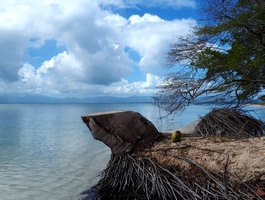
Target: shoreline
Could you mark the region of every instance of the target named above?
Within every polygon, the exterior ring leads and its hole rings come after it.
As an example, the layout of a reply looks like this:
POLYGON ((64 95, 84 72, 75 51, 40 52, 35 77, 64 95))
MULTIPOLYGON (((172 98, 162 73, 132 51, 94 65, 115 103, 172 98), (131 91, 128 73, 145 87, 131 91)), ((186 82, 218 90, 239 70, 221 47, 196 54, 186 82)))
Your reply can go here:
POLYGON ((171 136, 172 132, 175 131, 180 131, 182 135, 183 133, 184 137, 185 135, 189 135, 193 134, 193 132, 198 123, 202 120, 201 119, 197 119, 199 120, 196 120, 178 129, 175 129, 170 131, 160 132, 164 135, 167 136, 171 136))
MULTIPOLYGON (((183 137, 177 142, 173 141, 171 136, 173 131, 159 132, 155 129, 150 133, 145 130, 152 130, 152 123, 138 113, 130 111, 92 114, 86 116, 82 116, 83 121, 90 129, 94 138, 103 142, 112 149, 111 157, 105 170, 101 171, 101 177, 99 181, 94 187, 96 190, 95 198, 101 197, 106 199, 111 197, 120 198, 124 197, 134 199, 138 198, 143 199, 151 197, 158 199, 164 198, 169 199, 192 199, 204 196, 208 198, 216 198, 215 192, 218 192, 220 198, 231 196, 235 196, 239 199, 249 199, 250 195, 254 198, 261 197, 257 191, 261 190, 265 193, 261 188, 265 188, 265 146, 264 123, 256 120, 235 110, 232 112, 225 109, 219 109, 218 111, 214 110, 203 118, 194 121, 176 130, 181 132, 183 137), (130 132, 131 121, 134 121, 134 127, 139 129, 134 132, 130 132), (218 132, 223 126, 227 128, 223 134, 218 132), (203 126, 202 132, 197 133, 198 126, 203 126), (117 149, 118 145, 126 147, 127 149, 117 149), (126 138, 122 140, 123 135, 126 131, 126 138), (128 126, 121 126, 120 124, 128 124, 128 126), (241 120, 247 121, 242 125, 241 120), (253 126, 258 126, 254 131, 253 126), (131 139, 127 135, 132 135, 131 139), (153 188, 158 188, 158 190, 153 190, 153 188)), ((81 194, 93 195, 94 191, 91 189, 81 194)))

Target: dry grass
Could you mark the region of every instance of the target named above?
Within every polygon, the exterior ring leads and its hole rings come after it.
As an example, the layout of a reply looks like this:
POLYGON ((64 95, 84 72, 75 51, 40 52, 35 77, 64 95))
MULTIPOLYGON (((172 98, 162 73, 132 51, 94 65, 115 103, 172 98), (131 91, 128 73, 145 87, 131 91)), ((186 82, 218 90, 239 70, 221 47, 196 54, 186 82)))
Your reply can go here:
POLYGON ((210 136, 218 134, 218 132, 223 134, 226 136, 232 137, 259 136, 264 134, 265 127, 264 122, 253 117, 246 111, 240 109, 232 108, 234 109, 222 108, 220 109, 214 109, 208 114, 201 118, 201 121, 197 125, 193 133, 198 134, 204 136, 210 136))

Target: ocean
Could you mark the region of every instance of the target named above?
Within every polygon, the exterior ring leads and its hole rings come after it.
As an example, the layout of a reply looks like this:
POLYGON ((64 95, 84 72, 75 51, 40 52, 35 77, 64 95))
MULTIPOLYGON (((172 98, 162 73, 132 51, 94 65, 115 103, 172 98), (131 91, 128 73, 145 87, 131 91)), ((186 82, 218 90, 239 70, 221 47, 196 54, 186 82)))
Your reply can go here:
MULTIPOLYGON (((140 113, 148 119, 156 126, 159 131, 170 131, 181 127, 190 123, 209 112, 213 108, 203 105, 193 105, 187 108, 183 113, 165 118, 161 119, 166 113, 156 107, 150 103, 132 103, 130 104, 0 104, 0 199, 7 200, 77 200, 82 199, 81 193, 96 184, 99 179, 98 173, 107 165, 111 152, 109 148, 101 142, 94 140, 89 130, 82 120, 81 115, 97 112, 119 110, 132 110, 140 113)), ((265 107, 251 106, 250 109, 254 109, 261 119, 265 119, 265 107)))

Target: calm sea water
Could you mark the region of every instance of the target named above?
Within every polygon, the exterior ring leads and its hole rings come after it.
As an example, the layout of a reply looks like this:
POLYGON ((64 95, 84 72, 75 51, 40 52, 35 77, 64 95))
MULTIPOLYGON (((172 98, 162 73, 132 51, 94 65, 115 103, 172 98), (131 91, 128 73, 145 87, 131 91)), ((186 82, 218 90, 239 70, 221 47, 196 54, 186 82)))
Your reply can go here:
MULTIPOLYGON (((212 108, 204 106, 192 106, 186 109, 181 115, 176 115, 160 120, 159 117, 165 114, 152 104, 138 104, 133 104, 0 104, 0 199, 9 200, 70 200, 81 199, 80 193, 94 185, 99 179, 98 174, 106 165, 109 159, 110 154, 110 150, 102 143, 93 139, 89 130, 79 117, 82 115, 97 112, 115 110, 132 110, 140 113, 153 122, 159 131, 166 131, 178 128, 198 119, 198 115, 204 115, 212 108)), ((265 109, 260 107, 253 107, 262 119, 265 119, 265 109)))

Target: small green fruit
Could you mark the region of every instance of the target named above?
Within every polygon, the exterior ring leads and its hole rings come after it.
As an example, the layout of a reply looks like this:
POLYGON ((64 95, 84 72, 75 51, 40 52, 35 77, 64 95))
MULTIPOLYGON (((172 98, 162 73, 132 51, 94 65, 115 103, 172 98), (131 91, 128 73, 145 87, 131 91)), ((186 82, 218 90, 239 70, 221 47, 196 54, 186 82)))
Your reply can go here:
POLYGON ((179 142, 181 139, 181 132, 179 131, 174 131, 171 136, 172 142, 179 142))

